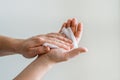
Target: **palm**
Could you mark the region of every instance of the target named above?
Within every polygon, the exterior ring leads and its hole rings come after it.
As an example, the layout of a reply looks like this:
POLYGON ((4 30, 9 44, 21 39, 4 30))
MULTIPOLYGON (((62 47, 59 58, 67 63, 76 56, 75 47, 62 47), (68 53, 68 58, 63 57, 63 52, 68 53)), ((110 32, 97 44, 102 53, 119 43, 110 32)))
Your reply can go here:
POLYGON ((51 49, 51 51, 44 55, 47 56, 51 61, 55 62, 59 62, 64 61, 66 60, 65 55, 66 50, 60 48, 58 49, 51 49))
MULTIPOLYGON (((67 51, 63 49, 59 48, 57 49, 51 49, 51 51, 44 55, 42 56, 46 56, 50 61, 55 62, 60 62, 68 60, 68 59, 73 57, 79 54, 80 53, 85 52, 88 50, 85 48, 78 48, 68 51, 67 51)), ((70 27, 72 30, 74 34, 77 41, 78 43, 80 39, 80 38, 82 35, 82 24, 80 23, 77 24, 77 23, 76 19, 71 19, 73 20, 68 20, 67 23, 64 23, 60 31, 60 33, 63 27, 64 27, 68 28, 66 27, 70 27)))
POLYGON ((67 51, 63 49, 60 48, 56 49, 51 49, 51 51, 44 55, 42 55, 51 61, 54 62, 60 62, 65 61, 76 56, 77 55, 83 52, 86 52, 87 51, 86 48, 78 48, 68 51, 67 51))
MULTIPOLYGON (((81 48, 77 48, 71 51, 67 51, 59 48, 60 49, 53 49, 47 54, 46 54, 50 60, 57 62, 65 61, 66 60, 75 56, 80 52, 84 52, 87 50, 84 48, 79 49, 81 48)), ((61 32, 63 28, 63 27, 67 27, 65 28, 70 27, 71 28, 74 35, 78 43, 82 35, 82 24, 80 23, 77 24, 77 20, 73 18, 72 20, 68 20, 67 23, 64 23, 60 31, 61 32)))

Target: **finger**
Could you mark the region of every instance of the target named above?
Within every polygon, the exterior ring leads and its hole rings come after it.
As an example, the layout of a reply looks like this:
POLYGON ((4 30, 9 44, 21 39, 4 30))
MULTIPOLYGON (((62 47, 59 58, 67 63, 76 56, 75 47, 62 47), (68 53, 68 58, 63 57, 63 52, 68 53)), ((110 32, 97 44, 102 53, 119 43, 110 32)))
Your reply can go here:
POLYGON ((72 41, 70 39, 66 38, 64 34, 56 33, 51 33, 48 35, 46 35, 50 38, 55 38, 59 40, 64 41, 68 43, 72 43, 72 41))
POLYGON ((30 41, 30 45, 33 45, 31 47, 41 46, 45 41, 44 40, 41 36, 39 37, 34 37, 29 40, 30 41))
POLYGON ((72 58, 78 55, 79 54, 80 54, 88 51, 87 50, 86 48, 77 48, 75 49, 74 49, 68 52, 66 52, 65 56, 68 58, 72 58))
POLYGON ((66 28, 71 26, 71 19, 68 19, 67 23, 66 28))
POLYGON ((66 37, 65 34, 59 33, 49 33, 45 36, 51 37, 55 37, 59 36, 66 37))
POLYGON ((58 43, 66 45, 68 47, 72 48, 73 47, 72 40, 71 43, 68 42, 64 40, 60 39, 53 38, 51 41, 54 41, 58 43))
POLYGON ((46 46, 38 46, 40 47, 31 48, 31 52, 32 51, 34 55, 42 54, 46 53, 50 51, 50 48, 46 46))
POLYGON ((67 23, 65 22, 62 26, 62 27, 59 32, 60 33, 61 33, 63 28, 66 27, 67 23))
POLYGON ((75 34, 77 25, 77 19, 75 18, 73 18, 71 24, 71 26, 70 26, 74 34, 75 34))
POLYGON ((69 46, 58 41, 54 39, 55 40, 50 39, 52 40, 48 39, 50 40, 46 40, 46 43, 49 43, 59 47, 60 48, 62 48, 66 50, 70 50, 70 47, 72 46, 69 46))
POLYGON ((77 27, 77 30, 75 34, 76 39, 79 39, 82 35, 83 27, 82 23, 79 23, 77 27))
MULTIPOLYGON (((48 37, 48 36, 46 37, 46 36, 43 37, 43 41, 44 41, 44 43, 49 43, 57 46, 61 48, 64 48, 64 49, 69 50, 71 48, 71 45, 69 46, 65 44, 59 42, 60 40, 56 38, 53 37, 48 37)), ((72 41, 71 42, 66 42, 66 43, 72 44, 72 41)), ((52 33, 53 34, 53 33, 52 33)), ((67 38, 66 39, 67 39, 67 38)), ((62 40, 61 40, 62 41, 62 40)), ((65 41, 64 42, 65 42, 65 41)))
POLYGON ((63 41, 67 43, 71 43, 73 42, 69 39, 61 36, 56 36, 55 38, 59 40, 63 41))

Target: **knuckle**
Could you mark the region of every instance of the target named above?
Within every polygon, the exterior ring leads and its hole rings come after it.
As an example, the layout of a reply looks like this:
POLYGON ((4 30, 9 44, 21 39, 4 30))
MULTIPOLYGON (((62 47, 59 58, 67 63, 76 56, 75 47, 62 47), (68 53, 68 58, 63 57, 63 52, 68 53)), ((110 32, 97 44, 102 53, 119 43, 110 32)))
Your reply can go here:
POLYGON ((43 39, 39 37, 34 37, 35 42, 36 42, 40 43, 43 39))
POLYGON ((38 51, 38 53, 42 53, 44 51, 39 48, 38 51))
POLYGON ((50 36, 56 34, 54 33, 49 33, 46 35, 50 36))

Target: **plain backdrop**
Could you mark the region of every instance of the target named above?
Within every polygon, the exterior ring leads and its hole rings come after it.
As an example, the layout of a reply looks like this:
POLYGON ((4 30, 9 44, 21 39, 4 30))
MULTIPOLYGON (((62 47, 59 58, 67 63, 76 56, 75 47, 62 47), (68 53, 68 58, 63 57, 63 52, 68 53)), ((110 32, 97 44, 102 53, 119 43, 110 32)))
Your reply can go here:
MULTIPOLYGON (((66 62, 60 63, 55 66, 46 74, 42 80, 120 80, 120 0, 0 0, 0 35, 11 36, 9 37, 20 38, 28 38, 35 35, 48 33, 53 32, 58 32, 58 31, 63 23, 68 19, 73 17, 77 18, 79 22, 83 22, 84 26, 84 29, 83 36, 79 45, 79 46, 83 46, 88 48, 89 51, 85 54, 82 54, 77 57, 66 62)), ((10 55, 12 56, 0 57, 0 80, 11 80, 23 70, 27 65, 31 63, 34 59, 27 59, 23 57, 20 55, 10 55)))

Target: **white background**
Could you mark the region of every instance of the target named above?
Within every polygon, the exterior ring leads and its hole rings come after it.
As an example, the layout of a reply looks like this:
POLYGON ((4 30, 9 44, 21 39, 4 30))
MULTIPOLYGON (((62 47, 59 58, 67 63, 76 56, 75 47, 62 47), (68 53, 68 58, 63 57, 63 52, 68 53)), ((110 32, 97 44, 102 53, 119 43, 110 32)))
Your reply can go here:
MULTIPOLYGON (((0 0, 0 35, 11 36, 9 37, 20 38, 27 38, 38 34, 42 34, 52 32, 57 32, 60 28, 63 22, 65 22, 68 18, 72 18, 75 17, 84 24, 84 31, 82 39, 79 46, 83 46, 88 48, 89 52, 85 53, 87 54, 82 54, 75 58, 67 62, 62 63, 58 64, 51 69, 44 77, 43 80, 120 80, 120 0, 0 0)), ((30 63, 35 59, 26 59, 19 55, 11 55, 13 56, 0 57, 0 80, 11 80, 18 74, 30 63)))

